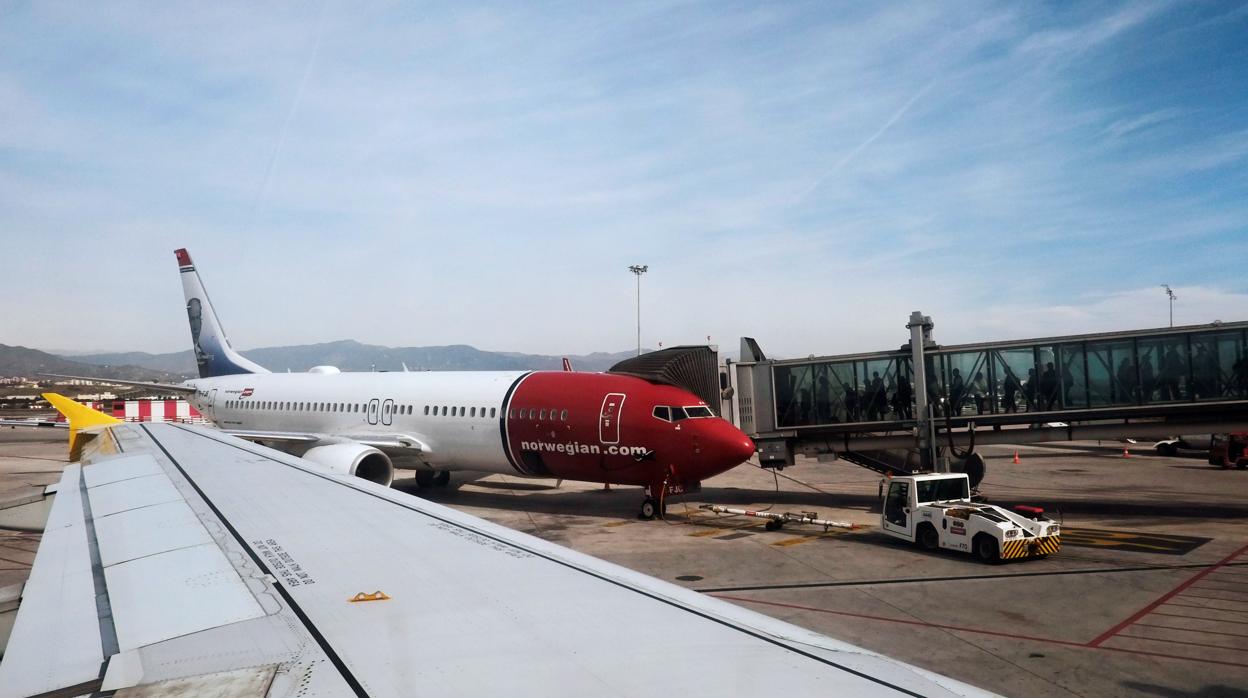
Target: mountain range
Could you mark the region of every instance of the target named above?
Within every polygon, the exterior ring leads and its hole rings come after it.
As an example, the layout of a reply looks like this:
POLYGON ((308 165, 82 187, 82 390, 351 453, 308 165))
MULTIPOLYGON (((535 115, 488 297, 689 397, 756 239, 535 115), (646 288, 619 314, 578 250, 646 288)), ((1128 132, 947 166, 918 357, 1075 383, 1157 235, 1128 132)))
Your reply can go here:
MULTIPOLYGON (((562 356, 484 351, 465 345, 422 347, 390 347, 363 344, 352 339, 319 344, 260 348, 240 352, 250 359, 274 372, 302 372, 319 365, 333 365, 344 371, 402 371, 405 365, 408 370, 557 370, 562 367, 562 356)), ((42 372, 102 377, 106 376, 136 380, 167 380, 198 375, 191 350, 162 354, 139 352, 101 353, 66 357, 27 348, 0 345, 0 375, 31 375, 42 372)), ((635 355, 634 350, 614 353, 597 352, 586 355, 568 355, 574 369, 584 371, 603 371, 624 359, 635 355)))

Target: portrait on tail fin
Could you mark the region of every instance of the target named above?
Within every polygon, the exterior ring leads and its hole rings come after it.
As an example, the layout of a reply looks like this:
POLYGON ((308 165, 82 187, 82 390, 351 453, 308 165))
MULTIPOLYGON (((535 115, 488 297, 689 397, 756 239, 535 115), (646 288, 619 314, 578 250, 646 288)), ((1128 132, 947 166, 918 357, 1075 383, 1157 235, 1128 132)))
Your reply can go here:
POLYGON ((188 302, 186 307, 192 335, 194 353, 197 365, 202 369, 211 363, 213 356, 204 351, 200 340, 203 322, 201 301, 197 298, 191 298, 188 302))

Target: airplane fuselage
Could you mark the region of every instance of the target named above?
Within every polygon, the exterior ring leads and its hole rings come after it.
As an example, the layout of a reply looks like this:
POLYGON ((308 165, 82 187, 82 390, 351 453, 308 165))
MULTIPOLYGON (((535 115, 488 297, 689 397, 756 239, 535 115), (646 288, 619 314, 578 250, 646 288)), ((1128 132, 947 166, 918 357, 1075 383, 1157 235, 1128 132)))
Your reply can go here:
POLYGON ((753 443, 730 423, 713 416, 703 401, 685 390, 621 374, 566 372, 427 372, 246 374, 197 379, 187 382, 198 389, 190 402, 224 430, 249 434, 295 454, 316 444, 349 441, 377 444, 400 467, 445 470, 470 470, 644 486, 694 484, 739 464, 753 455, 753 443), (279 439, 284 434, 315 434, 320 442, 294 444, 279 439))

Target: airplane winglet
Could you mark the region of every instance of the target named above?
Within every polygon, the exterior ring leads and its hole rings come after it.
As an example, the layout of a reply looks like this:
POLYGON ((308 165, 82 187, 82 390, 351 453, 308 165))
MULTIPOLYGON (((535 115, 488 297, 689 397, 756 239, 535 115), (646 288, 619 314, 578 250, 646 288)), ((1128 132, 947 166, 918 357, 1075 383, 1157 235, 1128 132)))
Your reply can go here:
POLYGON ((75 461, 79 459, 83 444, 95 435, 93 434, 81 439, 80 434, 81 429, 124 423, 120 420, 88 407, 60 394, 48 392, 41 395, 68 419, 69 425, 70 439, 69 437, 70 460, 75 461))

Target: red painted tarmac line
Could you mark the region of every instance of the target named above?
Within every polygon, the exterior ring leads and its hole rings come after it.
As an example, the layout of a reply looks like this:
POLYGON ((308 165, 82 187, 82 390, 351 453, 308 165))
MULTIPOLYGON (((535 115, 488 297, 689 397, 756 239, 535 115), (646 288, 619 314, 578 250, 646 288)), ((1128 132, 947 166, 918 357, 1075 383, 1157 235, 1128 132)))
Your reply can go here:
POLYGON ((1225 565, 1248 550, 1248 543, 1210 567, 1203 570, 1141 609, 1131 616, 1114 626, 1089 642, 1088 646, 1097 647, 1133 623, 1139 620, 1171 598, 1181 593, 1212 572, 1225 565))
POLYGON ((1190 588, 1201 590, 1224 592, 1243 595, 1248 594, 1248 590, 1238 588, 1234 589, 1209 586, 1205 584, 1195 585, 1190 588))
POLYGON ((1165 613, 1160 611, 1155 611, 1154 615, 1160 616, 1182 618, 1187 620, 1222 623, 1237 625, 1248 625, 1248 621, 1242 620, 1225 620, 1217 618, 1207 618, 1186 614, 1165 613))
POLYGON ((1172 600, 1164 604, 1167 606, 1174 606, 1187 608, 1207 610, 1243 614, 1248 614, 1248 608, 1242 609, 1235 609, 1179 603, 1172 600))
POLYGON ((1170 640, 1131 635, 1123 633, 1116 636, 1119 639, 1129 639, 1183 645, 1206 648, 1220 649, 1235 652, 1244 652, 1243 648, 1223 646, 1176 640, 1170 640))
POLYGON ((1248 638, 1248 635, 1207 630, 1197 629, 1183 628, 1145 623, 1137 623, 1138 626, 1145 627, 1149 627, 1174 631, 1190 632, 1194 633, 1220 635, 1243 638, 1248 638))
POLYGON ((1107 646, 1093 646, 1085 643, 1030 636, 987 630, 893 618, 826 609, 801 605, 747 598, 721 594, 710 594, 717 598, 744 603, 774 606, 814 612, 939 629, 992 636, 1079 648, 1126 653, 1170 659, 1248 668, 1248 663, 1241 663, 1148 651, 1107 646))
POLYGON ((1186 592, 1180 595, 1183 598, 1196 598, 1208 600, 1214 600, 1232 603, 1246 603, 1235 599, 1231 599, 1223 597, 1212 597, 1189 593, 1186 592))
POLYGON ((718 598, 745 603, 767 605, 864 619, 890 622, 918 626, 1003 637, 1007 638, 1065 645, 1076 647, 1085 647, 1084 643, 1029 636, 1020 634, 932 623, 923 621, 894 618, 812 607, 802 605, 771 601, 767 601, 720 594, 711 594, 718 598))

